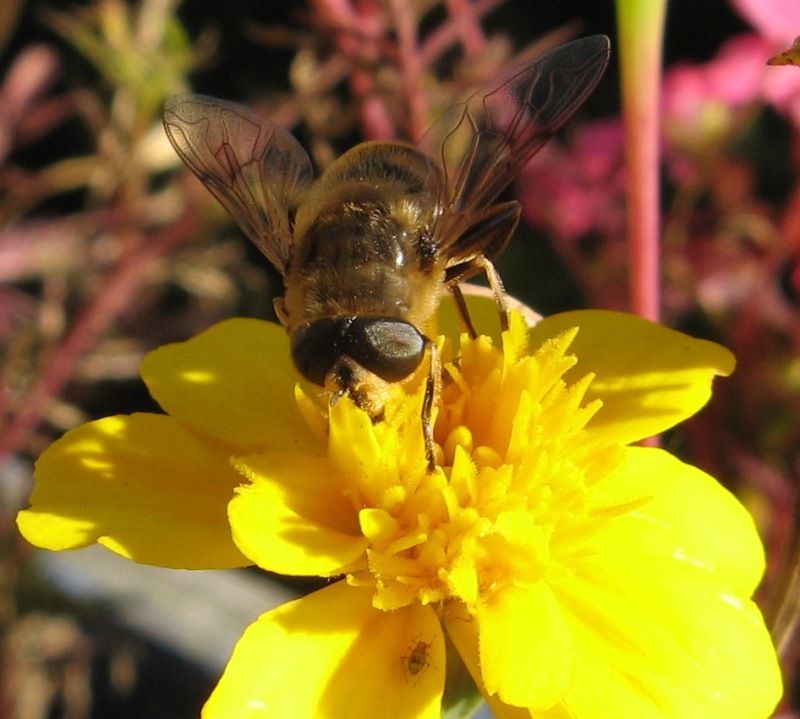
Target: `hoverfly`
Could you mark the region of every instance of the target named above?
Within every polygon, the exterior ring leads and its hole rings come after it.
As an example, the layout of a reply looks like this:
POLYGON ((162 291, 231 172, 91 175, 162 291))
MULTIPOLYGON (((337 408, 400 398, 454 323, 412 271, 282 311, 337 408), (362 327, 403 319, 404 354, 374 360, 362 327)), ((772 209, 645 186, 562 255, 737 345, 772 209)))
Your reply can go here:
POLYGON ((427 333, 443 292, 449 289, 469 330, 474 336, 459 282, 485 271, 506 327, 507 319, 502 286, 492 262, 507 246, 521 214, 518 202, 494 202, 520 169, 577 110, 597 84, 607 64, 610 50, 608 37, 597 35, 570 42, 519 68, 507 80, 485 95, 477 95, 440 120, 429 133, 444 137, 437 161, 405 141, 365 142, 352 148, 329 166, 315 182, 310 158, 292 134, 242 105, 199 95, 181 95, 167 101, 163 117, 166 133, 178 154, 285 279, 285 295, 274 300, 277 316, 288 332, 293 362, 307 380, 331 392, 331 403, 347 394, 377 422, 382 416, 390 384, 410 380, 428 353, 430 366, 423 410, 423 428, 429 470, 435 468, 432 416, 438 366, 435 347, 427 333))

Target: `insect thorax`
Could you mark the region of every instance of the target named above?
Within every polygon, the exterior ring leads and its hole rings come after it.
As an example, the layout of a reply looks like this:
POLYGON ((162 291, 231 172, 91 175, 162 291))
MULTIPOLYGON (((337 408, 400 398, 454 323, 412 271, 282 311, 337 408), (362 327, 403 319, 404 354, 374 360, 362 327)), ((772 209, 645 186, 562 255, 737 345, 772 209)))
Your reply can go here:
POLYGON ((431 210, 422 207, 412 197, 389 198, 384 188, 359 184, 350 186, 350 193, 324 205, 314 219, 297 228, 290 267, 287 272, 286 306, 293 324, 324 317, 344 315, 377 315, 402 318, 411 322, 425 324, 429 318, 431 300, 439 295, 444 271, 430 244, 431 210))

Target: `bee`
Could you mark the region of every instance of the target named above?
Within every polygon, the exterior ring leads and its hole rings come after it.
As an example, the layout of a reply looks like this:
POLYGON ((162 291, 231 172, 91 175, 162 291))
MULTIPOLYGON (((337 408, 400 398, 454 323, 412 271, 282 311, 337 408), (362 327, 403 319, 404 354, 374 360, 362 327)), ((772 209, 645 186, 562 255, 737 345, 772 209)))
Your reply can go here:
POLYGON ((475 336, 459 284, 484 271, 498 305, 503 326, 508 323, 502 284, 492 262, 506 247, 520 218, 520 205, 514 201, 496 202, 518 171, 577 110, 597 84, 608 63, 609 39, 599 34, 568 43, 515 70, 511 76, 488 93, 476 95, 437 122, 427 135, 443 137, 436 160, 414 145, 402 141, 363 142, 338 157, 315 182, 310 157, 289 132, 242 105, 199 95, 179 95, 166 102, 163 119, 166 134, 180 157, 223 206, 284 279, 285 295, 274 300, 275 312, 289 334, 292 360, 305 379, 331 393, 331 404, 347 394, 377 422, 382 418, 391 386, 414 378, 427 353, 430 362, 422 415, 428 469, 436 467, 431 419, 438 366, 436 348, 428 334, 442 294, 450 291, 470 333, 475 336))

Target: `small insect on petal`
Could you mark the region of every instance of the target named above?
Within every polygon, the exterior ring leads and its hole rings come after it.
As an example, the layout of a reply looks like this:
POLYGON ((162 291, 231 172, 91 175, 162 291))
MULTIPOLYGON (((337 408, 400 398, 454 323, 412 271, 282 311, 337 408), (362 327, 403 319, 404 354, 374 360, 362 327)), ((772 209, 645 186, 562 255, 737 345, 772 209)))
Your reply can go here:
POLYGON ((408 654, 402 657, 402 661, 405 669, 411 677, 416 677, 430 665, 429 652, 431 644, 420 640, 410 649, 408 654))

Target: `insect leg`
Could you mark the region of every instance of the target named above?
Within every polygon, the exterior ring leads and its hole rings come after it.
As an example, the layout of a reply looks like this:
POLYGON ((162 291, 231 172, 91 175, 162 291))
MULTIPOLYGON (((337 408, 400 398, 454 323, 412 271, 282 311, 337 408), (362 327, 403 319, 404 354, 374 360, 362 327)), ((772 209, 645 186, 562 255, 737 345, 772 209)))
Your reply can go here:
POLYGON ((459 313, 466 327, 468 333, 471 339, 476 339, 478 335, 471 318, 462 290, 458 284, 452 284, 449 289, 452 293, 459 313))
POLYGON ((500 319, 501 330, 505 332, 509 329, 509 312, 504 288, 499 274, 490 260, 483 258, 482 265, 498 308, 500 319))
POLYGON ((427 472, 434 473, 436 466, 435 445, 433 432, 432 413, 434 402, 437 394, 440 365, 438 350, 435 343, 427 339, 430 358, 429 371, 425 389, 421 415, 427 465, 427 472))

